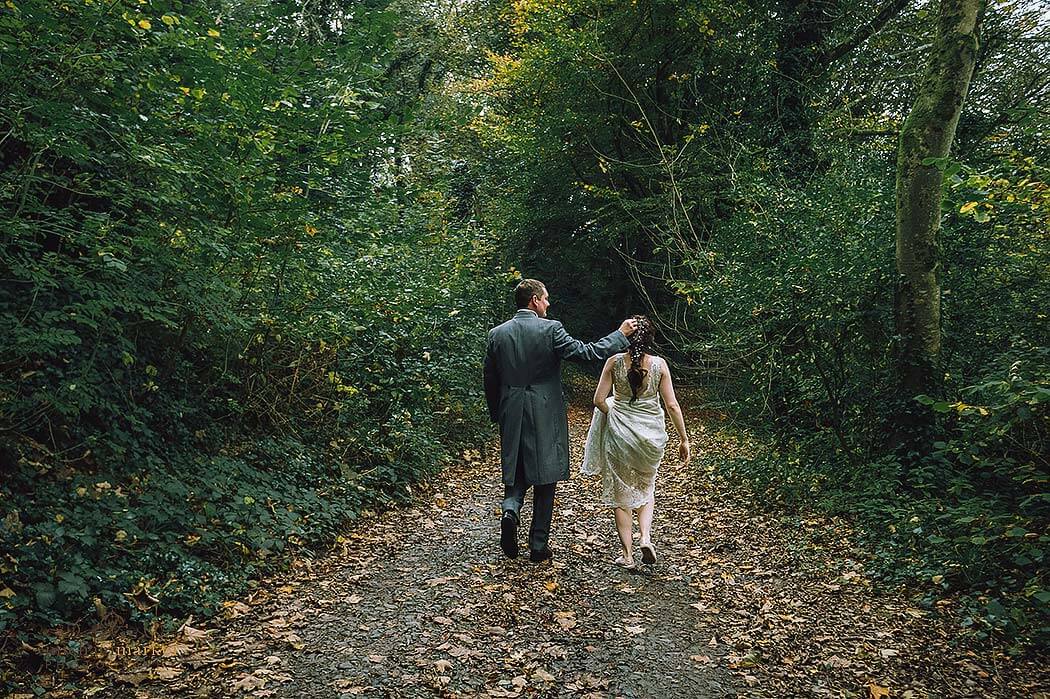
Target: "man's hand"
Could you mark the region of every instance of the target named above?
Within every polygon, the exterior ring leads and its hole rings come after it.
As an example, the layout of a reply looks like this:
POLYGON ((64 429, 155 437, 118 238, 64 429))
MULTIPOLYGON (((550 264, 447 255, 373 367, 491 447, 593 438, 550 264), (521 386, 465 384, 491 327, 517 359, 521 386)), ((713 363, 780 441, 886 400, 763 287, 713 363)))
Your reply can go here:
POLYGON ((625 319, 622 323, 619 329, 625 336, 630 337, 634 333, 637 328, 637 321, 633 319, 625 319))

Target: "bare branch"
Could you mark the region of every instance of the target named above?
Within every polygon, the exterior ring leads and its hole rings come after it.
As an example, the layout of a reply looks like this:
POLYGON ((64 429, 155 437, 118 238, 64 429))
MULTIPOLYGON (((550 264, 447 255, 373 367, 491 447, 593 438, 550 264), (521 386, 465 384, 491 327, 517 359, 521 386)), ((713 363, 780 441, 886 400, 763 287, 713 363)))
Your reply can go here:
POLYGON ((871 20, 857 29, 855 33, 850 38, 825 52, 818 59, 818 63, 827 64, 836 62, 845 56, 867 40, 881 29, 892 19, 901 13, 910 0, 888 0, 871 20))

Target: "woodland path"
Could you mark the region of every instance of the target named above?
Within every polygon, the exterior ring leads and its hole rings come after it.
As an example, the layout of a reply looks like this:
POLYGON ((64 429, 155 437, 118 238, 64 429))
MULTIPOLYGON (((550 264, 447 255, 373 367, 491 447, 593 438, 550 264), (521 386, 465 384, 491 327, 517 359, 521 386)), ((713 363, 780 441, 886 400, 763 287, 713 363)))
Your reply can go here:
MULTIPOLYGON (((905 595, 876 595, 844 522, 785 513, 775 516, 713 476, 710 464, 739 450, 739 441, 720 429, 719 416, 694 413, 690 431, 701 454, 688 469, 666 461, 658 481, 655 538, 662 560, 649 570, 628 573, 612 564, 617 548, 611 513, 594 505, 597 481, 578 477, 559 486, 552 540, 554 564, 504 560, 498 546, 497 468, 476 452, 432 482, 413 505, 356 523, 340 552, 301 566, 247 600, 228 603, 227 619, 184 631, 83 692, 87 696, 182 698, 239 696, 316 698, 381 697, 743 697, 823 696, 840 697, 1037 697, 1040 671, 1034 663, 1014 664, 998 652, 977 653, 952 647, 956 621, 916 607, 905 595)), ((573 407, 570 431, 579 449, 590 413, 573 407)), ((678 453, 673 439, 666 454, 678 453)))

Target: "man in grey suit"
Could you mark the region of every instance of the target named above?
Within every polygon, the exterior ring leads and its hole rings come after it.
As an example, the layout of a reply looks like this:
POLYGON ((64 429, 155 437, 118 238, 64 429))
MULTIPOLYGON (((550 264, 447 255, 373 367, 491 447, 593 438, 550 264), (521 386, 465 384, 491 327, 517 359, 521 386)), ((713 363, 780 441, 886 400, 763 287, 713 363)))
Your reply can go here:
POLYGON ((516 313, 511 319, 490 330, 484 366, 484 386, 491 419, 500 425, 502 478, 505 487, 501 521, 500 547, 509 559, 518 556, 517 530, 520 511, 527 487, 533 487, 533 512, 529 534, 530 561, 539 562, 553 557, 548 544, 556 483, 569 478, 568 426, 560 372, 561 360, 586 361, 603 360, 628 346, 627 337, 635 331, 635 320, 625 320, 618 330, 593 343, 584 343, 569 336, 560 322, 545 318, 550 300, 545 286, 537 280, 525 279, 515 289, 516 313))

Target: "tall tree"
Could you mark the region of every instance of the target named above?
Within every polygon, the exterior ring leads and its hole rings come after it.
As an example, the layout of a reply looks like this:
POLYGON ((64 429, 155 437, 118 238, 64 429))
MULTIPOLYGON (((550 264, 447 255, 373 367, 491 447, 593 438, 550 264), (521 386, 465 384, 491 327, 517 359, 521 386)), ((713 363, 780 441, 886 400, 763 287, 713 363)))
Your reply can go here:
POLYGON ((941 0, 936 37, 932 46, 929 64, 911 111, 902 128, 898 154, 896 188, 896 262, 898 273, 896 296, 896 324, 900 343, 897 364, 900 387, 906 397, 935 391, 939 382, 938 365, 941 342, 938 232, 940 227, 942 191, 945 160, 948 156, 975 65, 980 23, 986 4, 985 0, 941 0))

